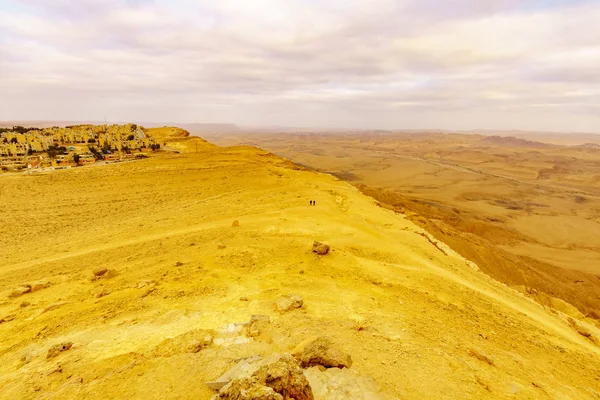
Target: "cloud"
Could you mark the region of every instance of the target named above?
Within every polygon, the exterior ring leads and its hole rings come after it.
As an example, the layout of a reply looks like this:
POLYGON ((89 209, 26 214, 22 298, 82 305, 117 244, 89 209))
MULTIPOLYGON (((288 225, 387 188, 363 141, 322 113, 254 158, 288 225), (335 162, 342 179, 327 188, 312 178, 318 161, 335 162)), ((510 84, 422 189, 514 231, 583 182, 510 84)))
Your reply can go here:
POLYGON ((0 0, 0 119, 101 119, 105 115, 114 120, 205 122, 236 122, 242 124, 269 124, 387 128, 549 128, 560 130, 600 130, 599 102, 600 80, 597 67, 600 63, 600 6, 597 2, 575 1, 457 0, 449 3, 430 0, 376 0, 368 2, 353 0, 274 0, 238 1, 146 0, 14 1, 0 0))

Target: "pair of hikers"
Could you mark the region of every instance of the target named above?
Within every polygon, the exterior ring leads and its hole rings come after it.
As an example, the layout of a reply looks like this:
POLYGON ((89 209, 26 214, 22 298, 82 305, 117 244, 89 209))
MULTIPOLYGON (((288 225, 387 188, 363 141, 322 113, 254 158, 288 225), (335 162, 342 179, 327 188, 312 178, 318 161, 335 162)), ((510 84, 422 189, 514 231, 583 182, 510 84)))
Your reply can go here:
POLYGON ((314 200, 310 200, 310 205, 312 206, 316 205, 316 201, 314 200))

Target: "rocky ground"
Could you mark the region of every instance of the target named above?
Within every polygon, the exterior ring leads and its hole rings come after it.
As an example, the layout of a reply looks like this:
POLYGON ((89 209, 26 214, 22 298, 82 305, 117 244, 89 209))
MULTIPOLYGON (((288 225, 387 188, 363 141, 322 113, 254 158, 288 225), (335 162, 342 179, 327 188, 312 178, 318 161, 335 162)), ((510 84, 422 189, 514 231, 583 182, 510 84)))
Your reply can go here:
POLYGON ((541 305, 479 271, 473 264, 399 214, 377 206, 375 201, 334 177, 303 170, 264 151, 246 147, 220 148, 190 139, 168 146, 193 152, 163 155, 133 163, 67 170, 42 175, 1 177, 0 296, 0 399, 136 398, 159 399, 295 398, 336 399, 456 399, 600 399, 600 332, 584 318, 576 319, 541 305))

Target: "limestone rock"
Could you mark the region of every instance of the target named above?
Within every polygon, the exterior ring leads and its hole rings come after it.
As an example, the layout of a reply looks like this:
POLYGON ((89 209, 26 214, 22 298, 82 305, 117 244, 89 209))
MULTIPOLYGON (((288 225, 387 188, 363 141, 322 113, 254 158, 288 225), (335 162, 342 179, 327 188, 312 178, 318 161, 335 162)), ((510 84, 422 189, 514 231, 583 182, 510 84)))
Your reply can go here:
POLYGON ((65 342, 63 343, 57 344, 53 346, 48 350, 46 358, 49 359, 49 358, 53 358, 57 356, 61 353, 68 350, 73 346, 73 342, 65 342))
POLYGON ((313 252, 319 255, 324 255, 328 254, 330 250, 330 246, 317 241, 313 242, 312 251, 313 252))
POLYGON ((14 298, 19 297, 27 293, 30 293, 31 291, 31 287, 27 286, 22 286, 13 290, 10 296, 10 297, 14 298))
POLYGON ((315 400, 309 383, 298 361, 288 354, 285 355, 272 357, 267 360, 255 371, 250 375, 243 375, 234 379, 221 389, 219 393, 213 396, 212 400, 226 399, 231 400, 244 400, 248 399, 265 400, 315 400))
POLYGON ((305 341, 299 345, 293 353, 295 357, 299 359, 303 367, 322 366, 328 368, 350 368, 353 362, 350 355, 335 347, 329 338, 319 337, 317 339, 305 341))
POLYGON ((280 312, 284 312, 289 311, 296 308, 301 308, 303 305, 303 298, 296 294, 291 294, 291 295, 279 297, 276 301, 277 308, 280 312))
POLYGON ((94 275, 95 276, 101 276, 105 274, 108 270, 106 267, 102 266, 103 267, 98 267, 93 269, 92 272, 94 275))

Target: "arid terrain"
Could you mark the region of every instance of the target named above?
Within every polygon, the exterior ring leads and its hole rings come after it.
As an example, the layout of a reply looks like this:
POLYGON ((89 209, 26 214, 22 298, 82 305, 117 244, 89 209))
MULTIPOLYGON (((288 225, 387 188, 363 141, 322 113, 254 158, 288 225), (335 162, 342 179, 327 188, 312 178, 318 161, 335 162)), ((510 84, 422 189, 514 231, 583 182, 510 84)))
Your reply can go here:
MULTIPOLYGON (((256 145, 318 171, 329 172, 359 187, 364 192, 391 208, 404 213, 414 222, 448 244, 466 258, 478 263, 481 269, 495 278, 527 294, 545 305, 566 310, 572 308, 561 301, 567 301, 588 317, 600 319, 600 146, 592 144, 563 146, 510 137, 435 133, 361 133, 339 134, 288 133, 284 134, 220 134, 207 136, 216 143, 225 145, 240 144, 256 145)), ((531 134, 532 138, 547 138, 557 142, 569 142, 569 135, 545 134, 531 134)))
MULTIPOLYGON (((181 131, 165 128, 151 132, 155 138, 181 154, 163 151, 148 159, 99 167, 83 167, 43 174, 0 176, 0 249, 0 399, 146 398, 209 399, 215 392, 204 384, 217 378, 241 358, 291 352, 301 341, 322 335, 353 358, 350 369, 306 369, 316 399, 482 399, 596 399, 600 397, 600 331, 591 320, 565 306, 562 310, 541 306, 523 294, 489 277, 474 264, 412 222, 410 215, 391 210, 336 177, 305 169, 263 150, 250 147, 217 147, 198 138, 181 137, 181 131), (278 310, 277 299, 293 294, 301 296, 304 303, 287 311, 278 310), (237 330, 254 315, 267 315, 271 319, 254 332, 237 330), (315 240, 332 247, 326 256, 311 252, 315 240)), ((537 246, 564 246, 562 234, 549 226, 546 241, 526 247, 516 224, 528 221, 509 217, 533 209, 530 218, 545 218, 546 207, 530 205, 542 201, 524 195, 513 198, 515 211, 503 203, 507 188, 500 188, 497 198, 488 199, 480 182, 497 179, 493 161, 485 174, 420 161, 420 170, 410 158, 396 157, 384 142, 371 145, 373 160, 359 160, 352 144, 339 150, 339 161, 349 161, 338 170, 361 175, 363 180, 396 194, 401 180, 414 182, 405 192, 414 198, 437 191, 422 177, 431 172, 455 191, 453 197, 464 195, 460 214, 473 215, 480 210, 496 209, 505 222, 497 222, 502 241, 493 243, 511 254, 533 254, 537 246), (364 163, 362 171, 351 172, 353 163, 364 163), (455 173, 473 179, 462 183, 455 173)), ((594 214, 594 187, 565 189, 566 182, 551 173, 539 190, 549 194, 543 203, 581 211, 570 219, 594 214)), ((581 243, 572 256, 580 262, 597 250, 591 237, 581 243)), ((575 273, 594 272, 595 264, 573 265, 575 273)), ((437 162, 449 163, 449 157, 441 151, 437 162)), ((297 155, 314 146, 308 139, 297 155)), ((522 175, 519 180, 535 182, 535 176, 522 175)), ((306 152, 306 163, 316 157, 306 152)))

